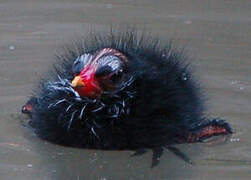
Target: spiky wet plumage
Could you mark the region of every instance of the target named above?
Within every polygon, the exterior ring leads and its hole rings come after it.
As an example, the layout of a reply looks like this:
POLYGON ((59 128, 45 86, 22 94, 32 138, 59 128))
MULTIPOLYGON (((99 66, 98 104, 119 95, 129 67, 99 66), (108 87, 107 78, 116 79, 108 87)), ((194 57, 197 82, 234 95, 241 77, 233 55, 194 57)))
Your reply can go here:
POLYGON ((36 134, 42 138, 60 144, 77 147, 107 149, 128 149, 151 148, 161 147, 178 143, 184 142, 188 135, 188 133, 204 122, 203 111, 203 100, 199 86, 194 79, 186 64, 186 58, 183 52, 174 48, 170 42, 164 44, 153 38, 142 35, 138 36, 136 32, 126 32, 124 33, 111 33, 107 35, 92 35, 75 44, 74 49, 70 48, 66 50, 65 54, 58 56, 58 62, 48 78, 42 81, 38 90, 36 90, 33 97, 36 103, 34 103, 31 122, 35 129, 36 134), (104 48, 112 48, 117 50, 124 54, 128 59, 128 63, 126 66, 127 79, 125 83, 115 91, 102 94, 101 98, 93 99, 86 97, 80 97, 76 91, 70 87, 70 83, 73 78, 72 65, 76 58, 85 53, 93 53, 104 48))

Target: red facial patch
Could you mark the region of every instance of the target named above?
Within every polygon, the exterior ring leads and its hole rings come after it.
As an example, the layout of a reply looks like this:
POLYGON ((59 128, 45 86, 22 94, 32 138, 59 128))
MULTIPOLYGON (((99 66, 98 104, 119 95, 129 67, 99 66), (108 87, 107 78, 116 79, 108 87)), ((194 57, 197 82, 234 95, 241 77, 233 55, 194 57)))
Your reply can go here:
POLYGON ((85 96, 93 98, 99 97, 103 91, 99 85, 98 81, 96 80, 95 79, 95 75, 96 67, 94 65, 90 65, 83 69, 79 75, 84 83, 85 84, 84 87, 82 87, 76 88, 76 90, 79 94, 81 96, 85 96))
POLYGON ((115 56, 119 57, 125 64, 127 61, 127 59, 123 54, 116 50, 111 48, 104 48, 92 56, 90 56, 91 58, 86 65, 81 71, 79 75, 76 76, 79 76, 84 85, 80 87, 74 86, 73 86, 75 90, 79 93, 79 95, 83 97, 86 96, 92 98, 98 98, 103 92, 104 91, 99 82, 100 79, 95 78, 95 73, 98 67, 100 58, 101 58, 104 56, 115 56))

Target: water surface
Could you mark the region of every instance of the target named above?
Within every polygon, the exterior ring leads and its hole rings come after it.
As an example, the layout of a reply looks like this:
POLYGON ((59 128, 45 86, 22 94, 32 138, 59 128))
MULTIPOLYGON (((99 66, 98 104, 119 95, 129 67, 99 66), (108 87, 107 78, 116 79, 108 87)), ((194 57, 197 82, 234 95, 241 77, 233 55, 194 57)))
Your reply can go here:
POLYGON ((251 113, 251 10, 250 12, 251 2, 247 0, 237 1, 233 0, 225 1, 214 0, 208 1, 184 0, 179 1, 121 0, 98 1, 56 0, 46 1, 18 0, 10 1, 2 0, 0 4, 0 139, 0 179, 101 179, 105 180, 114 179, 251 179, 251 125, 250 121, 251 113), (131 158, 132 151, 102 151, 68 148, 48 143, 36 137, 30 128, 22 126, 27 120, 25 116, 20 113, 20 108, 24 103, 42 74, 46 72, 54 60, 54 54, 66 42, 77 34, 83 34, 93 28, 102 31, 107 30, 111 25, 136 24, 139 29, 144 28, 157 35, 162 39, 175 39, 178 44, 187 46, 194 58, 191 62, 204 87, 209 100, 207 113, 211 116, 224 117, 233 127, 235 132, 231 138, 225 142, 216 145, 204 144, 181 145, 177 147, 184 152, 194 161, 195 165, 189 165, 167 150, 162 157, 159 166, 153 169, 150 168, 152 153, 151 151, 141 156, 131 158))

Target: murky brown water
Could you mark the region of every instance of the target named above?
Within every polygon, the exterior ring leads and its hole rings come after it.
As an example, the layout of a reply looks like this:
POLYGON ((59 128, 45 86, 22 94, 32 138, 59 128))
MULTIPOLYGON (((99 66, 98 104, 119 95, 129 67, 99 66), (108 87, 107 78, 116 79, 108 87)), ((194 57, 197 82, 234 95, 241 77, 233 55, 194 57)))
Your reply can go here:
POLYGON ((192 0, 172 1, 163 0, 159 1, 141 0, 137 1, 129 0, 86 1, 68 0, 15 0, 11 1, 1 0, 0 5, 0 140, 0 179, 25 179, 116 179, 251 179, 251 48, 251 0, 238 1, 234 0, 222 1, 217 0, 205 1, 192 0), (32 88, 51 63, 56 50, 76 34, 80 34, 93 28, 101 31, 117 24, 136 24, 139 29, 143 27, 164 39, 173 38, 181 44, 186 45, 196 59, 192 62, 204 86, 209 98, 208 105, 208 114, 223 117, 231 123, 235 131, 231 139, 226 142, 217 145, 197 144, 179 146, 197 165, 190 165, 181 160, 170 152, 166 151, 162 157, 159 166, 151 170, 150 166, 152 153, 150 151, 142 156, 130 158, 131 151, 102 151, 68 148, 51 144, 37 138, 28 127, 23 127, 21 122, 27 118, 20 113, 20 107, 26 100, 32 88))

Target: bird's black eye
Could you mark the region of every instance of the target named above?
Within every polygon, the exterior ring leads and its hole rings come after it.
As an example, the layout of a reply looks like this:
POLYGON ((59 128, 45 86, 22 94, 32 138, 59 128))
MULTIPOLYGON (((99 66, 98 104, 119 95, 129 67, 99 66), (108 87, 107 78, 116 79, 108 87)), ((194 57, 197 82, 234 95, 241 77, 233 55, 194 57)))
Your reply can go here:
POLYGON ((99 81, 100 83, 105 85, 106 86, 112 86, 117 85, 120 83, 123 76, 123 64, 121 60, 116 56, 110 55, 108 56, 101 57, 97 63, 98 63, 98 67, 95 73, 95 77, 100 80, 99 81))
POLYGON ((115 84, 119 83, 122 78, 123 74, 123 70, 121 69, 119 70, 112 75, 110 79, 111 79, 111 81, 115 84))
POLYGON ((106 66, 102 66, 97 69, 95 73, 95 77, 98 78, 104 77, 109 75, 113 72, 111 67, 107 65, 106 66))
POLYGON ((80 74, 80 73, 83 69, 90 61, 92 57, 92 55, 90 54, 84 54, 82 55, 77 57, 73 64, 72 69, 73 73, 76 75, 80 74))

